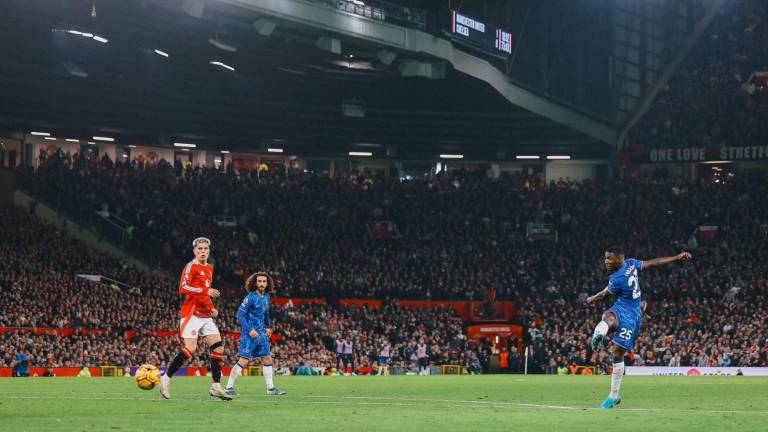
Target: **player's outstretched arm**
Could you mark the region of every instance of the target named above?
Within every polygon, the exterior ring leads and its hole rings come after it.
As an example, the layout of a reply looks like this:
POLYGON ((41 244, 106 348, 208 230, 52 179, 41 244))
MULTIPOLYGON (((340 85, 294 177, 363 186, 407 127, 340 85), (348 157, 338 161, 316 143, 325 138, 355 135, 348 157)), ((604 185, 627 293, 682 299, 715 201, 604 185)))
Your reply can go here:
POLYGON ((692 255, 688 252, 682 252, 679 254, 674 256, 666 257, 655 258, 650 260, 642 260, 642 270, 655 266, 665 265, 679 260, 687 260, 692 259, 692 255))
POLYGON ((606 288, 596 294, 592 296, 588 297, 586 301, 587 305, 592 305, 597 303, 612 294, 607 287, 606 288))

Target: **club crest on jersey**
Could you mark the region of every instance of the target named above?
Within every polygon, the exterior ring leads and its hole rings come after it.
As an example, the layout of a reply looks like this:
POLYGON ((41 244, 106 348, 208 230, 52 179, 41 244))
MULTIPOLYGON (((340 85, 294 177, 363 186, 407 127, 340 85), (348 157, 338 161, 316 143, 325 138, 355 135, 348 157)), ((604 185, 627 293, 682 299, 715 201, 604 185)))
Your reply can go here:
POLYGON ((205 276, 205 272, 203 271, 201 271, 200 274, 201 276, 205 276))

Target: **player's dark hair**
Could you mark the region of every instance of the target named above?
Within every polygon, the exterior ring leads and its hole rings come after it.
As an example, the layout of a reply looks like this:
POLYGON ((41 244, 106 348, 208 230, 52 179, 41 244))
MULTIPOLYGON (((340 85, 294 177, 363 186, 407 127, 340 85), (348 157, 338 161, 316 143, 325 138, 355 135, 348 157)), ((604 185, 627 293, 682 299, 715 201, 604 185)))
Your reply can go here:
POLYGON ((608 247, 605 252, 613 253, 615 255, 620 256, 624 256, 624 250, 622 246, 616 245, 615 245, 608 247))
POLYGON ((255 272, 248 277, 245 282, 244 287, 245 291, 248 293, 256 291, 257 287, 256 279, 260 276, 266 277, 267 281, 267 287, 265 291, 273 295, 275 291, 275 284, 273 279, 268 273, 264 272, 255 272))

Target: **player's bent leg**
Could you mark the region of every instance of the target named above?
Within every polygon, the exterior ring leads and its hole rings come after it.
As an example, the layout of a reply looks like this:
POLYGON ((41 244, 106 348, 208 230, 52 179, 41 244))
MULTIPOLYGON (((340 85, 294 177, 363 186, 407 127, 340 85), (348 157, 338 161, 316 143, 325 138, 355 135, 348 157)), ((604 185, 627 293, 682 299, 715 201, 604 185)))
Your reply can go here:
POLYGON ((267 395, 272 396, 277 396, 284 395, 287 393, 279 389, 274 386, 273 379, 273 360, 271 355, 261 356, 262 371, 267 389, 267 395))
POLYGON ((169 390, 171 378, 183 364, 191 359, 197 347, 197 339, 190 339, 183 339, 184 346, 178 354, 176 355, 167 368, 165 374, 161 375, 160 386, 160 394, 166 399, 170 399, 170 392, 169 390))
POLYGON ((604 312, 602 319, 604 321, 608 324, 609 328, 609 330, 614 330, 617 328, 618 324, 618 318, 617 318, 615 313, 614 312, 609 310, 609 311, 604 312))
POLYGON ((597 324, 594 331, 591 344, 592 350, 596 350, 599 348, 602 341, 605 337, 611 330, 616 328, 617 320, 613 312, 608 311, 603 314, 602 320, 597 324))

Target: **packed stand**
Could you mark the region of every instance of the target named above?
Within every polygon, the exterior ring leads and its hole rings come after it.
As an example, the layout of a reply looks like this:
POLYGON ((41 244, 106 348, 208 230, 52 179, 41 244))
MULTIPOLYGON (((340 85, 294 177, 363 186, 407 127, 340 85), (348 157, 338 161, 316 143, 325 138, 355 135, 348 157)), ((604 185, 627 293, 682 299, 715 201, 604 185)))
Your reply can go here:
MULTIPOLYGON (((608 277, 602 265, 602 252, 608 244, 622 243, 630 255, 642 259, 692 250, 694 262, 645 271, 640 280, 649 315, 636 349, 636 364, 654 364, 678 353, 681 364, 705 354, 708 362, 726 356, 736 364, 756 356, 764 364, 766 335, 743 330, 765 316, 766 262, 760 258, 768 243, 768 204, 759 198, 768 194, 765 173, 742 172, 722 183, 698 182, 689 184, 665 177, 630 178, 606 183, 561 181, 550 185, 527 177, 502 176, 494 180, 481 172, 459 172, 411 182, 365 172, 331 178, 295 174, 259 175, 246 171, 194 169, 180 172, 169 165, 143 167, 86 162, 77 164, 49 160, 25 181, 63 197, 78 209, 108 208, 136 224, 133 250, 177 273, 187 261, 191 239, 199 234, 212 238, 217 287, 224 287, 224 300, 237 305, 241 275, 256 268, 268 268, 276 277, 281 295, 305 297, 356 298, 481 299, 494 290, 497 299, 515 299, 521 310, 520 321, 531 334, 537 368, 544 370, 562 362, 602 363, 606 352, 591 353, 586 339, 601 309, 583 307, 585 297, 603 288, 608 277), (527 241, 524 226, 531 221, 555 224, 559 242, 527 241), (369 235, 366 224, 372 220, 392 220, 401 238, 384 241, 369 235), (721 227, 713 241, 698 240, 694 230, 704 223, 721 227), (236 228, 218 227, 210 218, 218 213, 233 216, 239 222, 236 228), (720 322, 720 310, 740 307, 743 313, 732 323, 720 322), (685 323, 693 310, 700 322, 685 323), (155 190, 150 197, 141 190, 155 190), (691 339, 690 328, 699 332, 691 339)), ((286 357, 312 352, 309 362, 329 360, 317 351, 320 340, 299 341, 285 338, 286 357)), ((221 327, 232 328, 234 307, 221 317, 221 327)), ((172 311, 163 315, 169 329, 175 317, 172 311)))
MULTIPOLYGON (((132 250, 152 263, 161 263, 164 269, 175 274, 188 262, 191 239, 201 235, 213 239, 212 255, 219 286, 239 287, 245 273, 256 268, 268 268, 277 279, 282 294, 293 297, 436 299, 483 299, 491 289, 499 300, 516 300, 544 289, 571 298, 603 286, 606 276, 600 259, 607 244, 619 243, 638 257, 670 255, 688 247, 693 231, 701 224, 716 222, 726 228, 716 242, 700 245, 694 273, 687 267, 652 271, 645 293, 655 298, 682 298, 671 276, 690 275, 691 292, 712 297, 737 274, 718 269, 760 249, 756 244, 737 249, 728 248, 746 238, 760 239, 768 226, 765 217, 768 205, 756 198, 767 191, 764 174, 744 172, 722 184, 701 182, 689 184, 666 178, 630 178, 623 181, 545 184, 530 178, 505 175, 491 180, 483 172, 463 172, 410 182, 366 172, 332 178, 309 176, 261 176, 254 173, 210 170, 201 167, 178 176, 168 164, 140 169, 124 163, 111 168, 98 163, 72 170, 55 164, 42 166, 31 179, 39 190, 61 197, 76 209, 108 209, 134 224, 132 250), (528 222, 553 223, 558 231, 558 243, 527 241, 525 228, 528 222), (399 238, 384 241, 369 234, 367 223, 378 220, 394 222, 399 238), (237 220, 237 227, 217 226, 212 217, 225 214, 237 220)), ((763 265, 759 262, 741 278, 754 279, 763 265)))
POLYGON ((768 88, 749 85, 748 81, 753 72, 767 72, 768 66, 768 3, 761 0, 731 0, 726 4, 665 87, 661 89, 652 105, 630 135, 630 146, 637 148, 661 148, 739 146, 763 146, 768 140, 768 125, 764 120, 768 107, 768 88))
MULTIPOLYGON (((0 211, 0 230, 6 234, 0 248, 4 261, 0 276, 0 327, 25 327, 0 334, 0 367, 11 367, 17 354, 24 351, 33 367, 77 367, 104 364, 135 366, 145 363, 165 365, 178 352, 178 340, 174 337, 152 335, 157 331, 172 331, 178 327, 177 314, 181 303, 174 281, 147 275, 121 263, 120 259, 98 253, 66 235, 57 227, 46 225, 19 208, 3 207, 0 211), (139 290, 132 293, 76 277, 77 272, 93 270, 126 282, 139 290), (29 328, 75 329, 75 335, 35 334, 29 328)), ((399 308, 391 304, 380 310, 369 310, 327 305, 317 305, 282 308, 273 306, 272 316, 279 338, 274 347, 277 364, 281 367, 295 369, 300 363, 319 368, 333 368, 337 364, 331 341, 339 333, 355 342, 355 356, 358 367, 371 367, 373 359, 378 359, 378 342, 386 337, 393 343, 395 366, 410 366, 410 352, 399 347, 423 338, 430 343, 434 363, 469 357, 472 349, 462 335, 462 323, 453 310, 437 309, 423 310, 399 308)), ((216 321, 222 332, 240 332, 235 315, 243 292, 238 291, 216 301, 221 314, 216 321)), ((206 350, 201 350, 189 366, 207 366, 206 350)), ((230 345, 225 354, 232 360, 237 352, 236 339, 226 338, 230 345)))

